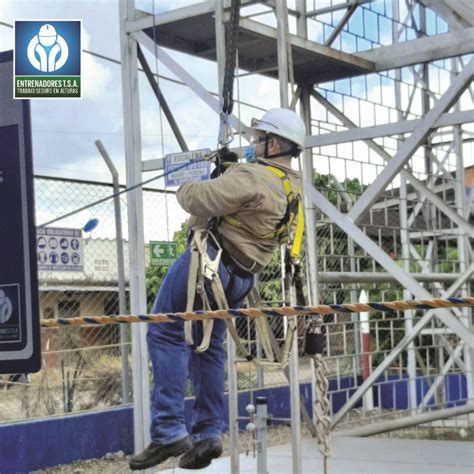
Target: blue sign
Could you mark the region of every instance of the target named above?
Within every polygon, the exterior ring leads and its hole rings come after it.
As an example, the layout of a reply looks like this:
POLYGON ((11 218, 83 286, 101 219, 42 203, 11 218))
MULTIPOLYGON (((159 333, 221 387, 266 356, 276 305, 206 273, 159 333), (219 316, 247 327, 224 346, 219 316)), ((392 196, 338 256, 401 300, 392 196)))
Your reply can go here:
MULTIPOLYGON (((0 138, 1 148, 0 171, 0 202, 2 206, 0 235, 0 373, 26 373, 37 372, 41 367, 36 243, 34 215, 34 198, 30 111, 30 105, 28 100, 15 101, 12 96, 13 84, 13 53, 9 51, 0 53, 0 138)), ((46 247, 46 239, 39 242, 39 246, 46 247)))
POLYGON ((47 227, 45 228, 38 228, 36 232, 37 240, 37 258, 39 271, 84 271, 83 260, 83 246, 82 229, 57 228, 53 227, 47 227), (73 258, 73 254, 78 256, 73 258), (47 242, 46 246, 43 242, 47 242))
POLYGON ((199 182, 209 180, 210 172, 210 160, 204 160, 205 156, 210 154, 210 149, 199 150, 166 155, 164 163, 165 179, 165 187, 177 187, 188 181, 199 182))

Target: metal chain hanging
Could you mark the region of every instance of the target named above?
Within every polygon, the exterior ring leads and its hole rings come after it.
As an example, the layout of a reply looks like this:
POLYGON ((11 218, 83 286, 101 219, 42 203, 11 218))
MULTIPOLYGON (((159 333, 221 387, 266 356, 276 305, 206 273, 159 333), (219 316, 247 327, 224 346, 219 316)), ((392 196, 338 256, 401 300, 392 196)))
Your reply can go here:
POLYGON ((327 474, 327 460, 331 453, 331 419, 329 415, 329 411, 330 403, 328 397, 328 389, 329 383, 325 375, 327 370, 327 366, 321 354, 316 354, 313 358, 315 374, 315 390, 314 411, 316 419, 316 435, 318 448, 324 459, 324 473, 327 474))
POLYGON ((230 17, 229 22, 225 24, 226 39, 225 49, 226 55, 222 94, 222 104, 220 115, 219 144, 224 146, 232 141, 233 137, 233 133, 229 118, 232 113, 234 103, 233 98, 234 75, 236 64, 236 56, 238 36, 238 26, 240 11, 240 0, 231 0, 230 17))
POLYGON ((318 448, 324 459, 324 473, 327 474, 327 462, 328 458, 331 454, 331 428, 330 405, 328 397, 328 391, 329 383, 326 377, 327 367, 323 358, 324 340, 324 335, 322 331, 323 319, 321 315, 311 317, 308 324, 305 341, 305 353, 311 355, 314 363, 315 379, 315 384, 313 398, 314 402, 313 407, 316 420, 316 440, 318 448))

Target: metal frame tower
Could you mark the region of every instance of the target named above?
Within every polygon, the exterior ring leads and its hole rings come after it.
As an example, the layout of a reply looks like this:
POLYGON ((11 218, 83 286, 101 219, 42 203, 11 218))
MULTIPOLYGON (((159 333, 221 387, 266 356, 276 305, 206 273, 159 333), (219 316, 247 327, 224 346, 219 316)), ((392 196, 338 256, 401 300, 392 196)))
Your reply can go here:
MULTIPOLYGON (((465 63, 462 57, 474 53, 474 16, 469 0, 423 0, 407 2, 406 18, 400 21, 400 1, 393 0, 391 42, 347 53, 341 39, 351 18, 361 9, 369 8, 370 0, 356 0, 345 2, 331 1, 329 6, 316 8, 313 1, 297 0, 289 10, 285 0, 266 1, 242 0, 242 7, 259 4, 275 13, 276 26, 270 26, 249 15, 241 17, 239 24, 239 68, 279 80, 280 106, 293 107, 298 103, 310 134, 306 141, 307 148, 301 162, 305 198, 307 261, 311 302, 319 303, 318 284, 326 278, 341 279, 350 283, 361 281, 362 275, 357 273, 353 251, 356 246, 372 258, 379 269, 378 274, 364 277, 377 282, 384 278, 398 282, 405 290, 405 298, 429 299, 434 296, 422 285, 437 268, 430 263, 438 239, 448 234, 457 241, 459 265, 454 282, 445 290, 439 279, 433 283, 440 296, 465 295, 474 271, 472 252, 473 227, 464 197, 463 174, 463 145, 470 136, 461 126, 474 121, 474 110, 460 110, 459 99, 471 85, 474 73, 474 58, 465 63), (322 147, 360 141, 384 163, 378 174, 346 212, 342 212, 313 186, 314 162, 322 147), (397 120, 368 126, 360 126, 316 88, 317 84, 386 72, 393 71, 397 120), (360 227, 364 217, 376 206, 387 187, 400 177, 399 199, 400 238, 404 263, 400 267, 388 253, 360 227), (346 235, 351 256, 351 271, 329 275, 317 270, 317 209, 346 235), (449 85, 438 94, 430 92, 430 64, 453 57, 449 85), (420 212, 425 216, 432 238, 425 256, 421 256, 413 242, 418 238, 411 226, 420 212), (338 122, 333 132, 312 134, 316 127, 311 111, 317 103, 338 122), (447 175, 456 176, 454 208, 446 203, 437 192, 437 178, 447 175), (338 14, 322 41, 315 42, 309 27, 312 19, 338 14), (416 83, 407 103, 403 103, 400 78, 402 68, 411 68, 416 83), (426 14, 428 9, 447 23, 449 32, 427 35, 426 14), (416 176, 410 163, 419 148, 423 148, 423 180, 416 176), (416 98, 416 91, 421 91, 422 112, 420 116, 410 115, 410 106, 416 98), (439 137, 452 141, 453 147, 443 159, 439 137), (395 137, 397 147, 392 151, 381 144, 382 137, 395 137), (402 41, 406 24, 410 19, 417 34, 402 41), (455 170, 446 170, 446 156, 452 152, 457 157, 455 170), (411 192, 420 198, 414 209, 407 209, 407 195, 411 192), (409 271, 412 259, 421 270, 421 275, 409 271), (436 217, 442 214, 449 224, 445 229, 436 217), (415 9, 420 22, 413 20, 415 9)), ((202 84, 171 57, 164 48, 172 48, 198 57, 216 60, 221 94, 225 51, 224 25, 229 19, 230 0, 210 0, 152 16, 136 9, 134 0, 120 0, 120 17, 125 143, 128 187, 141 182, 141 172, 155 169, 156 163, 142 163, 138 77, 138 63, 147 64, 139 48, 146 48, 215 112, 219 113, 219 102, 202 84), (153 28, 159 31, 157 45, 153 40, 153 28)), ((474 401, 474 339, 470 311, 456 312, 442 309, 428 312, 415 324, 412 315, 406 314, 405 336, 333 418, 333 425, 337 424, 395 359, 408 348, 408 373, 413 380, 416 374, 414 340, 434 317, 458 338, 460 343, 441 372, 445 374, 454 363, 465 371, 468 382, 468 399, 474 401)), ((143 215, 142 191, 137 187, 128 197, 130 252, 131 313, 138 314, 146 311, 143 215)), ((144 325, 135 325, 132 329, 133 344, 135 423, 135 446, 139 451, 148 442, 149 408, 148 367, 144 325)), ((298 364, 297 354, 293 354, 291 366, 292 382, 292 418, 294 423, 293 472, 301 472, 299 447, 298 364)), ((231 439, 236 438, 236 386, 231 386, 231 439)), ((415 414, 427 402, 417 405, 414 383, 410 387, 410 406, 415 414)), ((231 116, 232 126, 245 137, 246 126, 235 116, 231 116)), ((229 371, 231 380, 235 380, 232 355, 235 350, 230 343, 229 371)), ((234 445, 231 472, 238 472, 238 454, 234 445)), ((173 129, 181 146, 179 128, 174 121, 173 129)))

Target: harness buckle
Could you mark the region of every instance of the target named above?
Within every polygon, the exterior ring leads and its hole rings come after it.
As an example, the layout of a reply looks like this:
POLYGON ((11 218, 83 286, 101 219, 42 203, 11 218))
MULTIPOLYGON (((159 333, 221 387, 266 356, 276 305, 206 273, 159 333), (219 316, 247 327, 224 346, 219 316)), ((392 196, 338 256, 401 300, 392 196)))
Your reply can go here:
POLYGON ((222 249, 213 233, 208 230, 204 230, 206 231, 198 232, 195 236, 196 244, 198 248, 201 257, 200 261, 201 265, 201 274, 210 281, 215 280, 218 276, 218 271, 222 253, 222 249), (217 251, 216 255, 213 259, 208 255, 207 248, 206 244, 209 237, 211 238, 215 247, 217 251))

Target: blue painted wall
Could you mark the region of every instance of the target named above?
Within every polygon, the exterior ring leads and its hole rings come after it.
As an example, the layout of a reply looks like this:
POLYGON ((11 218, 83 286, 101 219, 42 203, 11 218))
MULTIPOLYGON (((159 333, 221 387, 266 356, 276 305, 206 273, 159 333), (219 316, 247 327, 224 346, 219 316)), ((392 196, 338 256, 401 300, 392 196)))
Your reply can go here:
MULTIPOLYGON (((121 450, 128 454, 133 451, 133 412, 131 406, 81 414, 8 424, 0 424, 0 474, 20 474, 77 460, 101 457, 107 453, 121 450)), ((385 409, 406 409, 408 405, 408 381, 404 378, 400 380, 398 376, 391 376, 388 380, 381 382, 379 401, 378 390, 374 390, 374 404, 385 409)), ((290 418, 289 390, 286 386, 271 389, 255 390, 253 396, 266 396, 268 400, 268 413, 277 418, 290 418)), ((466 379, 463 375, 451 374, 444 380, 448 399, 447 407, 465 404, 467 393, 466 379)), ((348 377, 339 381, 331 380, 329 386, 333 412, 337 412, 356 389, 353 378, 348 377)), ((300 386, 301 395, 309 412, 312 413, 312 400, 310 383, 300 386)), ((239 396, 239 416, 246 416, 245 407, 250 401, 250 392, 241 392, 239 396)), ((419 402, 428 389, 426 381, 420 378, 417 381, 417 395, 419 402)), ((193 399, 186 401, 185 409, 188 423, 191 419, 193 399)), ((239 428, 244 429, 247 422, 242 420, 239 428)), ((228 425, 227 418, 224 422, 224 430, 228 425)))
POLYGON ((70 462, 81 459, 88 459, 100 457, 107 453, 122 450, 129 453, 133 448, 133 435, 132 412, 131 407, 126 407, 62 417, 57 417, 20 423, 0 425, 0 470, 1 474, 25 473, 42 468, 70 462))

